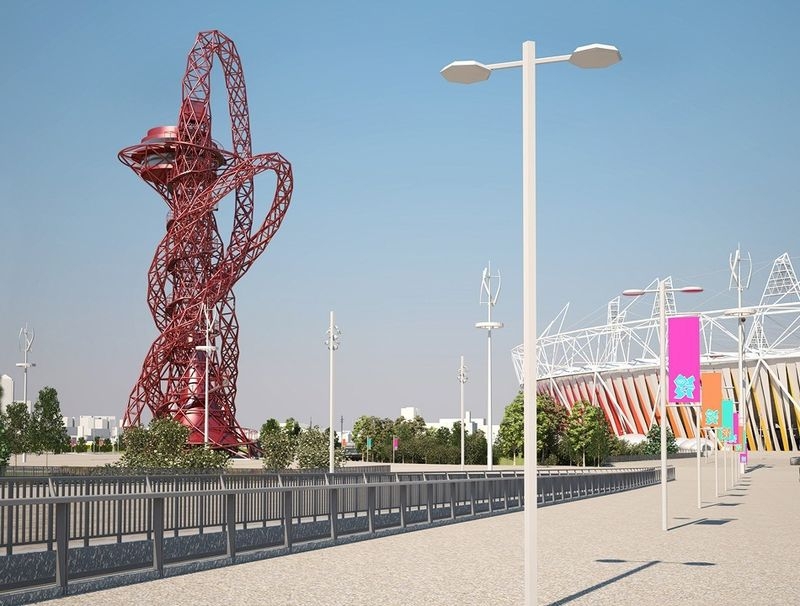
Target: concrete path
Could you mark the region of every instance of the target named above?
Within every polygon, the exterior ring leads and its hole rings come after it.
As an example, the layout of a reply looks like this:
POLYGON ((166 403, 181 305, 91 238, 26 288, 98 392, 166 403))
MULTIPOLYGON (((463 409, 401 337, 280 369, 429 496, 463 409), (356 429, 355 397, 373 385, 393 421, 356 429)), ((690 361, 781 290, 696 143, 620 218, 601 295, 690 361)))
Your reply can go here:
MULTIPOLYGON (((539 509, 538 516, 538 603, 579 605, 704 604, 794 605, 800 603, 800 485, 797 467, 790 467, 788 453, 753 454, 750 473, 722 498, 714 499, 714 460, 703 460, 703 509, 697 509, 695 460, 676 460, 677 480, 669 484, 670 531, 661 531, 659 486, 539 509)), ((480 604, 521 605, 522 601, 523 514, 517 513, 340 546, 55 600, 53 606, 106 603, 162 605, 237 606, 246 603, 284 605, 379 604, 389 606, 480 604)))

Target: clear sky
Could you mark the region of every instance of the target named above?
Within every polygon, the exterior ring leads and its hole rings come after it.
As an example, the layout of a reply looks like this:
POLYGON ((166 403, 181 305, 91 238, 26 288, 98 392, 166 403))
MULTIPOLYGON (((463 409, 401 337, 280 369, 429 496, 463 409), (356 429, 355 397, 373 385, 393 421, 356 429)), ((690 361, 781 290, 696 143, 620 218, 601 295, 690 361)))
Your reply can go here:
MULTIPOLYGON (((296 187, 287 218, 271 245, 236 287, 241 345, 238 417, 243 425, 257 427, 270 416, 328 425, 328 357, 323 342, 330 309, 345 334, 336 358, 336 414, 348 428, 360 413, 396 417, 401 406, 418 406, 428 420, 458 416, 459 390, 456 373, 461 353, 470 368, 466 407, 482 417, 486 409, 486 335, 472 326, 487 313, 478 303, 481 270, 488 261, 503 274, 503 288, 493 317, 506 323, 494 336, 495 423, 518 389, 509 350, 521 341, 521 75, 518 69, 497 73, 486 83, 463 87, 445 82, 438 70, 454 59, 519 60, 524 39, 536 40, 539 56, 564 54, 585 43, 602 42, 619 46, 624 61, 608 70, 582 70, 566 64, 540 66, 537 76, 538 150, 538 320, 541 327, 570 301, 569 328, 603 323, 607 301, 624 289, 645 286, 654 278, 671 275, 677 286, 700 282, 707 292, 680 300, 681 309, 718 308, 736 304, 728 285, 728 256, 740 242, 753 258, 760 290, 772 260, 781 253, 800 254, 796 236, 800 222, 800 90, 797 60, 798 2, 707 1, 405 2, 87 2, 5 2, 0 27, 0 234, 0 371, 14 376, 21 396, 17 333, 27 321, 36 330, 28 395, 49 384, 58 390, 64 414, 121 415, 155 332, 146 302, 146 272, 164 229, 166 208, 160 198, 115 158, 120 149, 138 142, 150 126, 176 123, 185 59, 198 31, 218 28, 234 40, 242 58, 248 92, 254 153, 278 151, 293 163, 296 187)), ((212 93, 216 140, 228 144, 224 88, 217 70, 212 93)), ((256 197, 262 217, 271 198, 271 180, 256 180, 256 197)), ((231 203, 217 213, 222 226, 230 225, 231 203)))

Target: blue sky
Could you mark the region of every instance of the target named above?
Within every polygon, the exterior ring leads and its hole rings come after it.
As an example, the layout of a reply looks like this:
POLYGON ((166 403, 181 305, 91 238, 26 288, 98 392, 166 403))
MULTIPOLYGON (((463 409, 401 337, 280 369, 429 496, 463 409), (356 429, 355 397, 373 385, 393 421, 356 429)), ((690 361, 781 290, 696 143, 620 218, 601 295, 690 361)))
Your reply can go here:
MULTIPOLYGON (((453 59, 518 60, 524 39, 536 40, 539 56, 563 54, 584 43, 601 42, 619 46, 624 61, 608 70, 580 70, 568 64, 543 66, 537 71, 538 231, 538 321, 542 327, 569 301, 571 328, 604 322, 606 302, 625 288, 644 287, 655 277, 671 275, 676 284, 700 283, 707 292, 678 301, 681 309, 732 307, 736 296, 728 290, 728 256, 739 242, 753 257, 756 274, 745 301, 757 301, 773 258, 786 251, 797 256, 800 137, 796 32, 800 22, 799 3, 586 1, 564 2, 195 2, 18 2, 5 5, 0 30, 3 93, 0 97, 0 231, 3 235, 0 307, 0 369, 20 382, 17 332, 27 321, 37 330, 29 390, 55 386, 65 414, 121 414, 155 332, 145 301, 147 268, 163 231, 166 208, 160 198, 115 158, 118 151, 139 141, 149 127, 175 123, 186 56, 199 30, 218 29, 234 39, 243 61, 255 153, 278 151, 293 163, 296 187, 287 218, 268 249, 236 287, 241 346, 238 417, 246 427, 289 416, 327 425, 328 379, 324 334, 331 308, 345 335, 336 359, 336 404, 347 428, 360 413, 396 417, 401 406, 420 406, 428 420, 458 415, 457 361, 463 353, 471 370, 466 406, 481 417, 486 409, 485 334, 472 326, 486 317, 478 302, 481 270, 489 260, 503 274, 503 290, 493 316, 506 324, 494 337, 495 423, 517 391, 509 350, 521 341, 521 73, 502 71, 480 85, 460 86, 443 81, 438 71, 453 59)), ((216 71, 212 95, 216 140, 228 144, 223 80, 216 71)), ((267 176, 256 181, 256 199, 263 217, 273 184, 267 176)), ((219 211, 221 225, 229 225, 230 204, 219 211)))

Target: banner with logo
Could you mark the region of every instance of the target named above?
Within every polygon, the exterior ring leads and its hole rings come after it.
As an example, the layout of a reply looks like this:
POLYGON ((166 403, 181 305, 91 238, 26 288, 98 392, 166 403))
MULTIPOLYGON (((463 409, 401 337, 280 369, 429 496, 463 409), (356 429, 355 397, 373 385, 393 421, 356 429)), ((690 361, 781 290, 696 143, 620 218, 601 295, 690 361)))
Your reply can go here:
POLYGON ((668 401, 676 403, 695 403, 701 401, 700 394, 700 325, 698 316, 668 318, 668 357, 669 379, 668 401))
POLYGON ((734 409, 734 401, 727 399, 722 401, 722 423, 720 427, 718 437, 720 442, 723 444, 729 443, 734 440, 734 425, 733 421, 734 409))
POLYGON ((701 374, 702 417, 701 417, 703 426, 717 428, 722 424, 722 373, 709 372, 701 374))

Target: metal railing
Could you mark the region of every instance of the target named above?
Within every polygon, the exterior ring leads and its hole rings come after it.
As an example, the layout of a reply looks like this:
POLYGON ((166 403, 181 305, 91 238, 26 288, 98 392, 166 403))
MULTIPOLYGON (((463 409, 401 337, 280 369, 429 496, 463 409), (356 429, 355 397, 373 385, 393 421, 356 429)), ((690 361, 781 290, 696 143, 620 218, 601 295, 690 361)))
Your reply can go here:
MULTIPOLYGON (((520 509, 524 504, 522 472, 472 472, 284 475, 280 474, 200 476, 173 476, 54 478, 0 478, 0 544, 6 556, 0 564, 0 605, 10 590, 25 590, 44 585, 66 594, 68 582, 113 572, 145 569, 163 577, 164 566, 215 557, 224 557, 229 564, 241 559, 242 554, 276 549, 290 552, 295 543, 321 540, 336 544, 343 535, 370 536, 383 529, 397 529, 520 509), (31 556, 40 558, 36 575, 20 569, 30 565, 31 556), (140 550, 140 559, 126 560, 125 550, 140 550), (206 538, 217 547, 197 548, 206 538), (148 555, 142 561, 140 549, 143 543, 148 555), (105 550, 106 556, 94 558, 98 550, 105 550)), ((537 501, 540 506, 656 484, 660 481, 660 468, 608 470, 581 470, 587 473, 545 470, 539 479, 537 501)))

